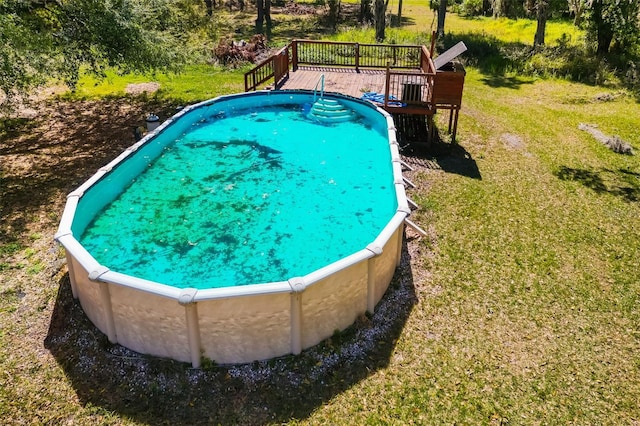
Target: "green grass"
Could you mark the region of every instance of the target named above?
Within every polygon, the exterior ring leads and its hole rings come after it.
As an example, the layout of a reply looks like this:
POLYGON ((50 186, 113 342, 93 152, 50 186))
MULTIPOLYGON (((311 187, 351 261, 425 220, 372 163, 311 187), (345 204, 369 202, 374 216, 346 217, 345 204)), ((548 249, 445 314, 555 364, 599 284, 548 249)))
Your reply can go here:
POLYGON ((68 99, 95 99, 125 96, 125 90, 128 84, 151 82, 156 82, 160 84, 160 88, 157 93, 150 95, 153 99, 165 100, 169 99, 180 102, 194 102, 215 97, 220 95, 244 91, 244 81, 243 72, 249 68, 229 69, 211 65, 189 65, 178 74, 128 75, 119 75, 113 71, 108 73, 106 78, 102 79, 89 75, 85 75, 80 79, 76 92, 64 95, 68 99))
MULTIPOLYGON (((640 414, 632 401, 639 390, 638 335, 634 325, 639 321, 639 264, 633 260, 636 245, 640 166, 637 158, 613 153, 576 128, 579 122, 599 123, 603 132, 619 134, 638 147, 640 142, 634 130, 640 108, 630 97, 606 104, 593 101, 601 89, 558 81, 537 81, 522 79, 519 86, 495 88, 484 84, 484 77, 471 69, 466 82, 464 114, 460 122, 463 145, 477 164, 483 179, 474 180, 452 174, 425 173, 418 181, 429 190, 419 196, 437 207, 421 214, 437 231, 438 237, 428 285, 444 289, 442 295, 422 304, 431 332, 443 338, 428 347, 459 355, 454 359, 426 357, 414 366, 452 380, 436 380, 448 389, 444 399, 454 407, 443 419, 468 423, 487 421, 495 416, 517 422, 568 423, 607 423, 602 413, 610 413, 609 421, 626 423, 640 414), (475 410, 465 411, 465 401, 455 401, 462 390, 450 382, 459 382, 475 410), (522 143, 515 147, 507 142, 506 134, 519 139, 522 143), (587 104, 575 105, 576 99, 593 99, 587 104), (603 182, 594 187, 592 180, 603 182)), ((409 342, 406 349, 414 352, 419 344, 409 342)), ((444 411, 436 409, 434 419, 444 411)))
MULTIPOLYGON (((504 18, 478 17, 476 18, 464 18, 452 13, 447 15, 445 25, 446 31, 453 34, 460 33, 474 33, 486 35, 490 35, 505 43, 519 43, 528 45, 532 45, 537 24, 535 19, 519 19, 515 20, 504 18)), ((548 45, 556 45, 559 39, 567 38, 573 43, 581 42, 584 35, 583 31, 574 26, 570 21, 556 20, 550 20, 547 24, 545 34, 545 40, 548 45)))
POLYGON ((470 69, 465 84, 465 103, 460 122, 460 142, 467 154, 454 161, 446 156, 435 159, 442 169, 423 170, 410 178, 420 187, 409 194, 424 207, 413 218, 434 234, 416 243, 424 257, 415 261, 429 272, 415 283, 419 299, 394 349, 389 366, 338 395, 310 417, 310 424, 338 423, 346 417, 354 424, 476 424, 499 423, 522 424, 632 424, 640 415, 636 400, 640 390, 640 333, 636 327, 640 320, 640 268, 637 258, 640 204, 640 159, 613 153, 576 127, 579 122, 598 123, 605 133, 622 135, 638 149, 640 142, 635 129, 640 106, 627 96, 605 104, 596 100, 602 89, 562 81, 525 79, 500 87, 491 87, 477 70, 470 69), (478 168, 480 178, 474 178, 467 172, 470 162, 478 168))

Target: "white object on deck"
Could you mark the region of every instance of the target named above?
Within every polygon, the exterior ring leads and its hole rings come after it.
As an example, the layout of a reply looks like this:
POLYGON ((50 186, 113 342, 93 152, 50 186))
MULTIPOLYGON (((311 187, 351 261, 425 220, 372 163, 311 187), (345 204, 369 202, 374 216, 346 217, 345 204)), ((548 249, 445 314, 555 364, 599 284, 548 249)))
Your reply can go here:
POLYGON ((466 45, 461 41, 451 48, 436 57, 433 61, 436 70, 440 68, 458 56, 466 51, 467 49, 466 45))

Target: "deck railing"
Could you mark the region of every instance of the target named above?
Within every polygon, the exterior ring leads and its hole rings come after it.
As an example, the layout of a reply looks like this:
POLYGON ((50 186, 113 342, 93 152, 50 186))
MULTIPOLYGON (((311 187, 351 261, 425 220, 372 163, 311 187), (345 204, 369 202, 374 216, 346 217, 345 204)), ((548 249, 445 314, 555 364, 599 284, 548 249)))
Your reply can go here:
POLYGON ((432 102, 433 88, 436 71, 430 53, 425 46, 414 46, 418 48, 418 65, 409 71, 398 71, 392 69, 391 63, 387 66, 385 86, 385 108, 401 107, 416 110, 420 110, 424 113, 432 110, 432 102))
POLYGON ((360 66, 364 68, 384 68, 389 64, 391 68, 400 69, 416 69, 420 67, 421 46, 411 45, 388 45, 360 44, 360 66))
POLYGON ((435 69, 429 50, 425 46, 411 45, 385 45, 305 40, 293 40, 292 42, 245 74, 245 91, 256 90, 258 86, 273 78, 273 87, 277 89, 279 84, 289 73, 290 68, 294 71, 303 65, 335 67, 386 69, 385 100, 385 107, 399 106, 404 108, 408 107, 417 110, 429 109, 432 97, 435 69))
POLYGON ((420 69, 422 58, 422 46, 410 45, 390 45, 364 44, 349 42, 340 42, 305 40, 295 40, 291 42, 292 50, 292 65, 294 72, 301 65, 333 66, 354 68, 358 70, 362 68, 373 68, 384 69, 390 62, 392 68, 409 69, 420 69))
POLYGON ((289 44, 267 59, 263 61, 244 75, 245 91, 256 90, 262 84, 271 79, 273 79, 275 89, 278 85, 286 77, 288 77, 290 69, 290 44, 289 44))
POLYGON ((397 107, 419 109, 429 108, 431 103, 433 88, 434 75, 422 72, 409 72, 393 71, 388 69, 386 74, 385 91, 385 108, 392 108, 397 107))

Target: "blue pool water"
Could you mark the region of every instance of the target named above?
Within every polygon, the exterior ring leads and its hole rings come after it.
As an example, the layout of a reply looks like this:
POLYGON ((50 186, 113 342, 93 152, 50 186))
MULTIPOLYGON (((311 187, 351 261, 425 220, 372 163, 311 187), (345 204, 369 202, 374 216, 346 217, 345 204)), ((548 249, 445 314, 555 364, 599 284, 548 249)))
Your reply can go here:
POLYGON ((371 243, 395 213, 397 206, 387 136, 361 115, 357 121, 327 125, 319 124, 310 119, 301 104, 217 114, 194 123, 172 143, 110 203, 88 224, 79 241, 100 263, 115 271, 178 287, 210 288, 279 281, 307 274, 364 248, 371 243))

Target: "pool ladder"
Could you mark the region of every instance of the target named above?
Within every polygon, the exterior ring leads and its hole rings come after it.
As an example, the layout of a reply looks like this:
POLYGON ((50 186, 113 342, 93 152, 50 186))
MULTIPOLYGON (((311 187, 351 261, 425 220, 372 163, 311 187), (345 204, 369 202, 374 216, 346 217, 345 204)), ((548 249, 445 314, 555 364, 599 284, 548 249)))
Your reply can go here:
POLYGON ((318 85, 321 85, 320 92, 320 99, 322 99, 324 95, 324 93, 325 75, 321 74, 320 78, 316 84, 314 88, 314 92, 313 103, 315 103, 317 98, 317 95, 318 85))

